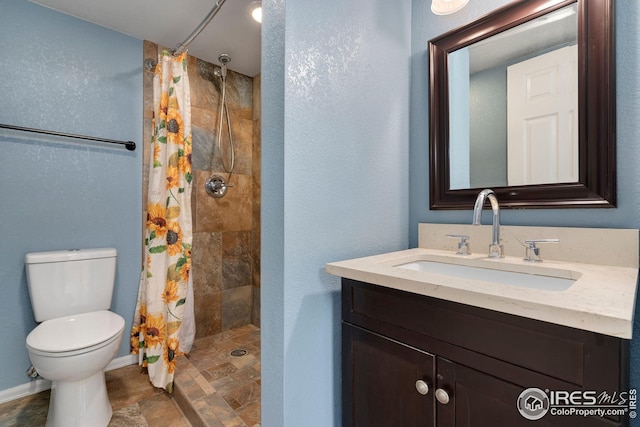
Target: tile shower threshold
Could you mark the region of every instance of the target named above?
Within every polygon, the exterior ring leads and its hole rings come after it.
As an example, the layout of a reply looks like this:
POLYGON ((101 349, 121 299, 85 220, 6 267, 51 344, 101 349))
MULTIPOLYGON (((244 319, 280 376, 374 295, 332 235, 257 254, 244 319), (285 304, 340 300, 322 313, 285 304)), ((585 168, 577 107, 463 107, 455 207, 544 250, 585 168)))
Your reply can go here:
MULTIPOLYGON (((209 427, 213 424, 209 424, 203 415, 201 415, 195 407, 195 402, 191 401, 187 392, 186 388, 190 386, 191 379, 187 378, 186 375, 181 375, 179 370, 174 380, 174 387, 173 396, 174 400, 187 419, 193 427, 209 427)), ((189 363, 187 358, 183 361, 183 365, 189 363)))
POLYGON ((184 415, 192 426, 193 427, 207 427, 208 425, 205 420, 198 412, 185 394, 183 388, 180 384, 180 382, 177 378, 175 381, 173 396, 175 402, 184 415))
POLYGON ((260 354, 259 329, 252 325, 247 325, 214 336, 196 339, 190 357, 181 356, 178 360, 173 394, 174 400, 193 427, 260 427, 260 354))

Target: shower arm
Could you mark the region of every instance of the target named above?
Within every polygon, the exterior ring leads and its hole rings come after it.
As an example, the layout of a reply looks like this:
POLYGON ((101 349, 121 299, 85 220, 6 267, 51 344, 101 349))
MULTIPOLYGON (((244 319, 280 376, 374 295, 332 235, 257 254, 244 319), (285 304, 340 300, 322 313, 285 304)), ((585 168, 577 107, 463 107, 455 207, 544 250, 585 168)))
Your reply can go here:
POLYGON ((181 43, 177 45, 171 52, 172 56, 177 56, 185 51, 190 43, 196 38, 209 23, 218 12, 225 1, 226 0, 218 0, 217 2, 208 14, 193 32, 181 43))

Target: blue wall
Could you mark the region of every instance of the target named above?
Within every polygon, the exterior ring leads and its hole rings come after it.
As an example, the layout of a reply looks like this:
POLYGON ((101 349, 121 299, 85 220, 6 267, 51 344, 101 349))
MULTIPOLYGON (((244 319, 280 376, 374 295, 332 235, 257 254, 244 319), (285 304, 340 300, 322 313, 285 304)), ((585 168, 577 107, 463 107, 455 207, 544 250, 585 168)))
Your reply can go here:
POLYGON ((261 294, 261 377, 263 393, 261 395, 261 424, 266 427, 284 426, 284 328, 284 224, 285 219, 284 208, 284 133, 285 111, 284 103, 285 67, 285 7, 284 0, 263 0, 261 94, 262 107, 261 128, 262 153, 261 178, 262 197, 261 202, 261 263, 260 272, 261 294))
POLYGON ((117 280, 112 309, 125 318, 127 330, 118 357, 128 354, 128 334, 136 301, 141 255, 142 116, 142 42, 123 35, 22 0, 4 0, 0 8, 0 37, 3 47, 3 58, 0 62, 1 123, 109 138, 135 141, 139 148, 132 153, 119 146, 80 143, 68 140, 0 130, 0 198, 0 275, 2 282, 0 293, 0 360, 4 361, 0 374, 0 391, 29 382, 24 372, 31 365, 25 348, 25 336, 36 326, 29 301, 23 260, 25 253, 33 251, 110 246, 118 249, 117 280))
POLYGON ((286 2, 264 0, 265 18, 263 25, 262 124, 263 181, 262 224, 262 293, 263 363, 262 424, 266 427, 325 427, 340 424, 341 405, 340 334, 340 280, 324 272, 326 262, 407 248, 409 102, 410 0, 395 1, 377 0, 286 2))
MULTIPOLYGON (((636 0, 617 0, 616 5, 616 22, 617 136, 617 183, 618 207, 614 209, 540 210, 506 210, 501 213, 501 223, 511 225, 567 226, 606 228, 640 228, 640 72, 640 3, 636 0)), ((412 23, 411 97, 410 152, 410 246, 417 247, 417 224, 421 222, 448 223, 471 223, 471 211, 430 211, 428 204, 429 189, 428 142, 428 58, 426 47, 429 39, 464 24, 505 4, 508 0, 471 1, 461 12, 447 16, 435 16, 429 12, 430 1, 422 0, 413 0, 412 23)), ((631 343, 631 387, 640 388, 640 326, 636 315, 634 338, 631 343)), ((640 425, 635 420, 633 425, 640 425)))

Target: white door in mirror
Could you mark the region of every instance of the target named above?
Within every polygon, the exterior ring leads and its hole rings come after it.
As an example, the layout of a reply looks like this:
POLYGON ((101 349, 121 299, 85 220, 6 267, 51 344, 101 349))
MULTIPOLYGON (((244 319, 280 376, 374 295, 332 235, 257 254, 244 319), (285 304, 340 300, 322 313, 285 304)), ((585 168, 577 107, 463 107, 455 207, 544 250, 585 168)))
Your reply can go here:
POLYGON ((508 125, 508 186, 578 182, 578 121, 577 64, 577 46, 573 45, 555 50, 515 64, 507 68, 508 125))

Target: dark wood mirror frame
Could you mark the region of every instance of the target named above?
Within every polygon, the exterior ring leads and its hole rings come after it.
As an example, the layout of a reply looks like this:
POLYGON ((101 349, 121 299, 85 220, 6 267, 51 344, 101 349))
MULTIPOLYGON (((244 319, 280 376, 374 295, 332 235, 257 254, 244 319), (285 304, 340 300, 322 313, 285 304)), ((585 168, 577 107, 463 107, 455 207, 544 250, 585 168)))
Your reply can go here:
POLYGON ((616 199, 615 63, 614 26, 614 0, 523 0, 509 4, 471 23, 443 34, 429 42, 430 78, 430 209, 465 209, 472 208, 479 189, 450 190, 449 151, 448 53, 452 52, 565 6, 577 3, 578 17, 578 70, 579 128, 579 182, 505 187, 493 187, 502 208, 560 208, 615 207, 616 199))

